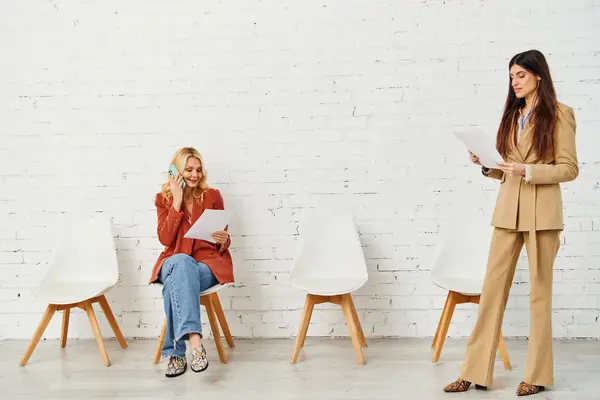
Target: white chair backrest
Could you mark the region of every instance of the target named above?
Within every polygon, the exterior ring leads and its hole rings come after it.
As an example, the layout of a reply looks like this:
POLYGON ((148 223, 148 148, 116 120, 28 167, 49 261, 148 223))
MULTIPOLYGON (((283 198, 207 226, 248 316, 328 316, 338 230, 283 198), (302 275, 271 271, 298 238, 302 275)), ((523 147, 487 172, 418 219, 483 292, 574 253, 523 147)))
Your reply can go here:
MULTIPOLYGON (((475 281, 483 283, 493 229, 491 222, 489 202, 483 201, 479 202, 467 199, 455 202, 441 220, 440 229, 441 241, 431 271, 431 279, 438 285, 445 287, 444 278, 451 276, 453 281, 464 279, 470 281, 470 289, 475 281)), ((456 291, 462 291, 459 287, 445 288, 456 291)))
POLYGON ((342 211, 325 208, 321 208, 308 213, 300 227, 300 237, 298 247, 290 279, 293 283, 297 278, 334 279, 368 279, 367 269, 355 222, 351 215, 342 211))
POLYGON ((53 252, 53 257, 48 270, 43 280, 45 283, 60 282, 105 282, 115 285, 118 280, 118 266, 115 243, 112 234, 112 225, 110 219, 105 216, 98 214, 92 216, 68 218, 61 226, 62 233, 57 237, 57 243, 53 252))

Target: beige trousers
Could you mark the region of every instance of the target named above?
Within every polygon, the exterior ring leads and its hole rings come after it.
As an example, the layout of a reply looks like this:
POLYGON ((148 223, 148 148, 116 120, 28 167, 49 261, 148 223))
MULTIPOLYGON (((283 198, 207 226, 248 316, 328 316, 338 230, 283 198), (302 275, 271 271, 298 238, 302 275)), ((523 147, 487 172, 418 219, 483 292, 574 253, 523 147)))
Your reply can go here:
POLYGON ((524 242, 528 253, 530 276, 530 333, 526 363, 524 381, 533 385, 548 386, 553 384, 552 323, 551 325, 552 303, 553 266, 560 243, 560 230, 537 231, 534 236, 529 233, 495 228, 493 235, 488 258, 488 263, 478 310, 478 318, 467 346, 466 359, 461 371, 460 378, 476 384, 491 387, 493 380, 493 373, 501 326, 517 262, 524 242), (537 248, 537 257, 533 257, 533 250, 537 248))

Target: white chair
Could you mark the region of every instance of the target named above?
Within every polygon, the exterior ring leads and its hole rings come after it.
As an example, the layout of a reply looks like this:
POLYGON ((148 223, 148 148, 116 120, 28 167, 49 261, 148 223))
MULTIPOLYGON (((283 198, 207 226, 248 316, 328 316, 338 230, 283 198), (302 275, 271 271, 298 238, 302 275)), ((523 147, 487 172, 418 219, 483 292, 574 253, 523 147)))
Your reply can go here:
MULTIPOLYGON (((490 207, 485 201, 479 202, 467 199, 463 199, 455 203, 441 222, 440 227, 442 239, 431 272, 431 279, 436 286, 448 290, 448 294, 432 344, 433 351, 432 362, 439 362, 440 355, 455 308, 457 304, 470 303, 479 304, 486 268, 490 244, 494 228, 490 225, 490 207)), ((506 369, 511 369, 507 350, 501 333, 500 332, 499 350, 506 369)))
MULTIPOLYGON (((217 292, 225 287, 230 285, 217 284, 200 293, 200 304, 205 307, 221 363, 227 364, 227 356, 221 341, 221 336, 219 328, 220 324, 227 343, 230 348, 234 348, 234 342, 218 296, 217 292)), ((165 316, 158 343, 155 353, 153 363, 157 365, 160 361, 165 339, 167 326, 167 320, 165 316)), ((158 282, 153 284, 154 286, 162 291, 163 284, 158 282)))
POLYGON ((49 304, 24 356, 19 365, 24 366, 33 352, 51 319, 56 311, 63 311, 61 338, 61 348, 66 346, 70 312, 71 308, 80 308, 86 312, 95 335, 102 358, 106 366, 110 366, 110 361, 99 328, 92 304, 99 303, 122 348, 128 348, 126 343, 104 294, 118 282, 118 264, 110 219, 100 215, 96 215, 92 217, 76 218, 63 224, 63 234, 58 236, 59 242, 55 249, 50 267, 39 285, 33 288, 32 292, 35 297, 49 304))
POLYGON ((304 345, 307 332, 313 309, 316 304, 328 302, 341 305, 359 364, 365 364, 362 347, 366 347, 366 341, 350 293, 358 289, 368 281, 367 269, 355 223, 351 215, 332 210, 322 209, 311 214, 301 227, 299 244, 290 278, 290 282, 293 287, 307 292, 302 319, 291 359, 291 363, 296 363, 301 349, 304 345))

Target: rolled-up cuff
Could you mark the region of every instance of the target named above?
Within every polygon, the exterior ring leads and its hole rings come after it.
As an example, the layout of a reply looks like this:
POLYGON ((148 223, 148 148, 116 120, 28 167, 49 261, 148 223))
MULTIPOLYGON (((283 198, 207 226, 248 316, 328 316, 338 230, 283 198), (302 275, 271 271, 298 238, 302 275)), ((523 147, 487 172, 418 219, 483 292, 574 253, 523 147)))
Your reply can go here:
POLYGON ((172 349, 165 351, 161 351, 161 355, 163 358, 167 358, 173 356, 178 356, 185 357, 185 347, 183 352, 179 351, 176 349, 172 349))
POLYGON ((530 183, 532 179, 532 170, 531 165, 525 165, 525 174, 524 179, 526 183, 530 183))

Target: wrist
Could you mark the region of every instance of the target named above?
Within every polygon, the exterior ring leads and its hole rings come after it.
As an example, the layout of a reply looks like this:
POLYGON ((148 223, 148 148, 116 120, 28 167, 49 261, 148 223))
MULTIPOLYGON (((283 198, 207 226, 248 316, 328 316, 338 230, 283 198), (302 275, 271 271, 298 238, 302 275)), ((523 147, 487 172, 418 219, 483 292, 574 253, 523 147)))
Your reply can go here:
POLYGON ((182 199, 179 199, 174 197, 172 207, 178 212, 180 212, 182 203, 182 199))

